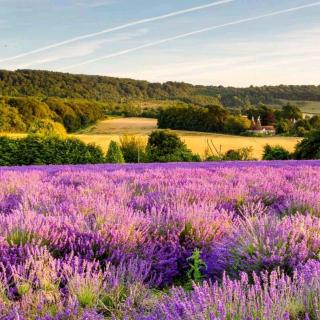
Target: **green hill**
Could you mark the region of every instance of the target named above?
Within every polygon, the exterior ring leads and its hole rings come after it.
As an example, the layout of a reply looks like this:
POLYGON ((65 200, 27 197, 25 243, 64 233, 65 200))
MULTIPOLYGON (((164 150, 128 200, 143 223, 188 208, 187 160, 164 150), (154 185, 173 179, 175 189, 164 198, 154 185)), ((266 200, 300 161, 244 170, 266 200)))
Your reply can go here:
POLYGON ((0 70, 0 95, 17 96, 59 97, 62 98, 77 98, 101 101, 121 101, 124 99, 137 99, 146 100, 151 99, 170 100, 172 99, 194 104, 203 105, 212 104, 218 96, 225 107, 237 107, 249 101, 253 104, 261 103, 274 104, 279 99, 306 101, 320 101, 320 86, 284 86, 286 85, 242 88, 215 86, 195 86, 187 83, 167 82, 162 84, 128 79, 122 79, 103 76, 77 75, 62 73, 45 71, 25 70, 10 71, 0 70))
MULTIPOLYGON (((47 71, 25 70, 10 71, 0 70, 0 131, 11 132, 26 132, 30 126, 35 120, 47 118, 60 123, 64 125, 68 132, 76 132, 110 115, 139 116, 157 118, 161 110, 170 107, 188 107, 201 111, 203 107, 213 106, 220 109, 226 114, 239 114, 237 110, 260 104, 265 104, 275 108, 279 108, 286 103, 292 101, 307 112, 312 109, 312 113, 320 113, 320 86, 271 86, 240 88, 216 86, 195 86, 190 84, 174 82, 158 83, 101 76, 79 75, 47 71)), ((201 127, 202 118, 201 114, 199 121, 201 127)))

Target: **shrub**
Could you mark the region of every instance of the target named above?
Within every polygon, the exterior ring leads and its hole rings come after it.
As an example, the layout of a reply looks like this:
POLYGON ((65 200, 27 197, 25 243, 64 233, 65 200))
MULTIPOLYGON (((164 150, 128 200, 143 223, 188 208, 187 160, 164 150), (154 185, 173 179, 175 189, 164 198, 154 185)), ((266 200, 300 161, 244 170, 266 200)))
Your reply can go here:
POLYGON ((28 137, 21 139, 12 139, 4 137, 0 137, 0 165, 4 165, 8 166, 13 165, 52 164, 75 164, 98 163, 104 163, 104 156, 101 148, 91 144, 86 145, 86 144, 79 140, 74 138, 63 139, 56 137, 26 136, 28 137))
POLYGON ((213 144, 214 149, 209 146, 209 147, 206 151, 207 155, 206 157, 206 161, 244 161, 255 160, 252 156, 253 147, 245 147, 237 149, 231 149, 224 153, 221 150, 221 145, 219 151, 213 144))
POLYGON ((266 146, 265 144, 263 155, 263 160, 287 160, 291 159, 291 155, 289 151, 286 150, 286 149, 279 145, 274 146, 270 146, 268 143, 266 146))
POLYGON ((226 152, 224 156, 223 160, 236 161, 244 161, 253 160, 252 156, 251 156, 253 149, 252 147, 245 147, 243 148, 235 149, 231 149, 226 152))
POLYGON ((109 163, 123 163, 125 162, 124 159, 122 152, 117 142, 113 141, 111 141, 106 155, 106 161, 109 163))
POLYGON ((145 160, 145 148, 146 148, 144 140, 140 137, 139 137, 132 135, 124 135, 124 136, 120 138, 120 146, 125 162, 130 163, 135 163, 144 162, 145 160))
POLYGON ((280 268, 289 274, 298 266, 317 256, 319 249, 318 241, 320 237, 314 232, 319 226, 319 219, 314 217, 301 215, 288 216, 280 217, 267 211, 263 213, 263 208, 261 204, 251 205, 241 211, 242 216, 235 221, 238 227, 237 231, 226 241, 226 246, 229 246, 230 254, 229 261, 230 275, 235 271, 237 275, 240 270, 245 271, 250 274, 252 271, 259 272, 266 270, 271 271, 280 268))
POLYGON ((150 134, 146 151, 147 153, 147 160, 150 162, 181 162, 200 161, 200 156, 192 154, 191 150, 189 150, 184 142, 179 138, 177 134, 168 130, 161 131, 157 130, 150 134))
POLYGON ((301 160, 302 159, 320 159, 320 130, 316 130, 312 131, 299 143, 296 146, 294 155, 295 159, 301 160))

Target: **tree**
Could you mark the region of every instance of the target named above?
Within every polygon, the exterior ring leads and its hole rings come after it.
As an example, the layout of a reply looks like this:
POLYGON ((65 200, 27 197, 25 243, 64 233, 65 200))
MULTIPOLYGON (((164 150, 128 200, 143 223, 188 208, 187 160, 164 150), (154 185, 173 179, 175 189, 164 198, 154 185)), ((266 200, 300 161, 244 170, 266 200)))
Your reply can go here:
POLYGON ((39 119, 32 122, 28 130, 28 133, 32 135, 37 135, 45 137, 55 136, 58 137, 66 137, 66 131, 63 125, 57 122, 55 122, 49 119, 39 119))
POLYGON ((224 126, 225 131, 226 133, 235 134, 239 134, 249 129, 251 124, 250 120, 244 117, 238 116, 229 116, 226 120, 224 126))
POLYGON ((192 161, 200 161, 200 157, 196 155, 193 155, 191 151, 187 147, 185 143, 181 141, 177 134, 169 130, 165 130, 161 131, 157 130, 151 133, 149 137, 147 146, 146 150, 147 154, 147 160, 150 162, 179 162, 183 161, 187 162, 192 161))
POLYGON ((264 146, 263 156, 263 160, 287 160, 291 159, 291 155, 289 151, 286 150, 286 149, 279 145, 273 146, 271 146, 268 144, 264 146))
POLYGON ((125 162, 124 159, 122 152, 117 142, 113 141, 111 141, 106 155, 106 161, 109 163, 123 163, 125 162))
POLYGON ((9 106, 4 103, 5 102, 0 100, 0 132, 25 132, 26 128, 26 126, 21 117, 17 109, 9 106))
POLYGON ((286 134, 290 132, 293 126, 293 124, 291 120, 285 119, 280 119, 275 126, 277 135, 278 134, 286 134))
POLYGON ((294 106, 288 103, 288 104, 282 107, 281 116, 282 118, 287 119, 293 119, 298 120, 303 118, 303 116, 301 111, 298 106, 294 106))
POLYGON ((314 115, 316 116, 311 117, 309 121, 310 124, 313 129, 320 129, 320 116, 318 115, 314 115))
POLYGON ((295 149, 294 157, 299 160, 306 159, 320 159, 320 130, 313 130, 299 143, 297 145, 295 149))
POLYGON ((145 160, 145 150, 146 146, 144 141, 143 138, 132 135, 125 135, 120 138, 120 148, 122 152, 125 162, 130 163, 135 163, 144 162, 145 160))
POLYGON ((275 122, 275 110, 263 104, 260 104, 256 107, 252 107, 249 109, 247 109, 246 114, 250 120, 253 116, 256 120, 259 116, 260 117, 262 125, 266 126, 269 125, 273 125, 275 122))

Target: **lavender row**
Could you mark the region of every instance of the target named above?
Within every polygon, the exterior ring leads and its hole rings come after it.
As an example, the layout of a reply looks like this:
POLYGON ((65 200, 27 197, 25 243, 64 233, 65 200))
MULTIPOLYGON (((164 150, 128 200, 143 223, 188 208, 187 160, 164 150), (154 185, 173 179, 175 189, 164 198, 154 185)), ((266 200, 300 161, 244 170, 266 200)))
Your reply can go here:
POLYGON ((319 319, 320 302, 314 297, 319 296, 320 220, 320 162, 315 161, 289 162, 235 163, 165 164, 113 166, 109 165, 89 166, 56 166, 0 169, 0 314, 3 319, 141 319, 215 319, 307 319, 319 319), (203 284, 195 284, 190 293, 184 290, 194 279, 190 279, 190 258, 196 250, 200 250, 203 264, 200 271, 203 284))

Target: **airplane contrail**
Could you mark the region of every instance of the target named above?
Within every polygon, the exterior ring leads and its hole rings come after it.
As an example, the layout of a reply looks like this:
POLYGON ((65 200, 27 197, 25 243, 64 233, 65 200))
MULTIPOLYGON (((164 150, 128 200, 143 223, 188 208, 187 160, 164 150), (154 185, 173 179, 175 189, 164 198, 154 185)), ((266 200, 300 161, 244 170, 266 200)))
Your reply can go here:
POLYGON ((0 59, 0 63, 13 60, 24 57, 51 49, 59 47, 78 41, 117 31, 131 27, 156 21, 161 20, 180 15, 197 11, 216 6, 228 3, 235 1, 236 0, 222 0, 220 1, 212 2, 208 4, 177 11, 162 15, 143 19, 127 23, 122 25, 92 33, 79 36, 59 42, 46 46, 23 53, 11 57, 0 59))
POLYGON ((128 53, 155 46, 165 43, 184 38, 199 34, 205 32, 223 28, 225 27, 237 25, 248 22, 258 20, 265 18, 279 15, 304 9, 318 6, 320 5, 320 1, 309 4, 299 6, 277 11, 266 14, 234 21, 219 25, 209 27, 190 32, 167 38, 152 42, 132 48, 121 51, 116 52, 111 54, 88 60, 77 64, 71 65, 57 70, 62 71, 85 65, 111 58, 123 55, 128 53))

